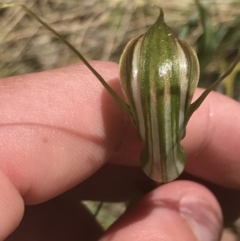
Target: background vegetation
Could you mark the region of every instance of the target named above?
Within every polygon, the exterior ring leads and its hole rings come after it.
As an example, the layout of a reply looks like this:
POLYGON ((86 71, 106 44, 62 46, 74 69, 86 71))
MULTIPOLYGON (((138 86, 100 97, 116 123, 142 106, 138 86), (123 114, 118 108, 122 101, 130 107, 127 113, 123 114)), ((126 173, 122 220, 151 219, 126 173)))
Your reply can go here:
MULTIPOLYGON (((56 0, 32 0, 24 2, 29 7, 77 48, 87 59, 108 60, 118 62, 120 56, 125 45, 131 38, 144 33, 155 20, 159 10, 152 5, 160 5, 164 10, 166 21, 176 35, 192 44, 198 53, 201 67, 201 78, 200 85, 209 86, 230 64, 240 46, 240 0, 199 0, 200 4, 193 0, 173 0, 169 1, 157 0, 56 0)), ((55 68, 79 61, 73 53, 54 36, 35 21, 19 8, 0 9, 0 77, 15 75, 55 68)), ((240 101, 240 63, 234 72, 218 90, 240 101)), ((105 204, 105 208, 101 209, 100 221, 105 226, 109 226, 124 209, 123 205, 114 205, 105 204)), ((94 203, 84 202, 94 213, 98 205, 94 203)), ((240 230, 239 225, 235 224, 235 233, 240 230)), ((238 236, 230 234, 236 241, 238 236)), ((225 237, 223 240, 230 240, 225 237)), ((10 2, 2 0, 1 2, 10 2)))

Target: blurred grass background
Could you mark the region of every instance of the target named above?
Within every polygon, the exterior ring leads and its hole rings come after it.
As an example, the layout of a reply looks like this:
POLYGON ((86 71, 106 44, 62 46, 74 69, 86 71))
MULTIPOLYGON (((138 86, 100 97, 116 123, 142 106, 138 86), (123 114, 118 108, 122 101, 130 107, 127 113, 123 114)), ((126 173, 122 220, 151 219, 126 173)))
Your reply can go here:
MULTIPOLYGON (((29 7, 77 48, 88 59, 92 59, 118 61, 124 47, 130 39, 145 32, 155 20, 159 10, 152 5, 159 5, 164 9, 166 21, 177 36, 187 41, 197 49, 202 72, 200 84, 207 87, 221 73, 226 69, 239 46, 240 32, 240 0, 201 0, 199 7, 194 0, 171 1, 151 0, 104 0, 32 0, 24 2, 29 7)), ((0 9, 0 77, 15 75, 59 67, 79 61, 75 55, 54 36, 46 30, 19 8, 0 9)), ((224 92, 240 101, 240 83, 238 73, 240 69, 239 64, 234 74, 226 84, 219 87, 219 91, 224 92)))
MULTIPOLYGON (((201 86, 209 86, 220 74, 224 72, 231 62, 240 46, 240 0, 200 0, 198 5, 194 0, 174 0, 168 1, 156 0, 54 0, 33 0, 24 2, 27 6, 77 48, 87 59, 108 60, 117 62, 126 44, 130 39, 143 33, 155 22, 159 10, 153 6, 154 4, 163 7, 166 21, 176 35, 190 43, 198 52, 201 68, 201 86)), ((55 68, 79 61, 75 55, 57 38, 31 18, 21 8, 0 9, 0 77, 4 77, 55 68)), ((217 90, 240 101, 240 63, 234 72, 217 90)), ((124 209, 123 205, 113 205, 105 204, 101 210, 102 214, 98 215, 103 226, 107 227, 117 218, 124 209)), ((97 210, 98 203, 84 202, 93 213, 97 210)), ((240 240, 231 230, 232 239, 224 237, 223 240, 240 240)), ((240 230, 239 225, 235 225, 236 230, 240 230)), ((11 2, 2 0, 1 2, 11 2)))

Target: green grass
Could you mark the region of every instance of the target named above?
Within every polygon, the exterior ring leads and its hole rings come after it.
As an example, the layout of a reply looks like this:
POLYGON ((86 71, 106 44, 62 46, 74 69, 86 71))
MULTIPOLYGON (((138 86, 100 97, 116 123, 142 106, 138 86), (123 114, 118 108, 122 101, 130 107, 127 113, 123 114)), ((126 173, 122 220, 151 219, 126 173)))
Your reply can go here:
MULTIPOLYGON (((145 32, 155 20, 159 10, 152 5, 157 4, 163 8, 166 21, 172 28, 176 35, 192 44, 198 52, 201 68, 201 86, 209 86, 229 65, 240 46, 240 0, 230 0, 226 1, 218 0, 199 1, 201 5, 197 6, 194 0, 173 0, 169 1, 139 0, 131 1, 125 0, 91 0, 39 1, 35 0, 26 2, 28 6, 77 48, 87 59, 108 60, 117 62, 127 42, 132 38, 145 32)), ((0 10, 0 77, 9 76, 55 68, 79 61, 73 53, 54 36, 35 21, 19 8, 12 8, 0 10)), ((240 63, 233 74, 219 87, 218 91, 223 92, 240 101, 240 63)), ((124 209, 124 205, 114 205, 104 204, 103 208, 98 215, 99 222, 106 228, 114 222, 124 209)), ((99 203, 89 202, 83 202, 94 214, 99 203)))

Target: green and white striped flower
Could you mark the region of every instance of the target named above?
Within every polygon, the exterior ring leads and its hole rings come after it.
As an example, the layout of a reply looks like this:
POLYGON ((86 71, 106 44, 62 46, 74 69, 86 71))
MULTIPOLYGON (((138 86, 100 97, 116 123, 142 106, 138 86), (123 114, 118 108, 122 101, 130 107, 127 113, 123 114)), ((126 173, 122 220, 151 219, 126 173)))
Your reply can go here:
POLYGON ((187 115, 188 109, 191 103, 192 97, 199 80, 199 66, 197 57, 193 49, 186 43, 174 37, 171 30, 164 22, 162 9, 160 15, 155 24, 142 36, 132 39, 125 48, 120 60, 120 79, 123 91, 130 107, 132 119, 138 130, 140 138, 144 141, 145 145, 141 155, 141 165, 146 174, 154 180, 160 182, 168 182, 178 177, 183 170, 185 165, 185 154, 180 144, 185 134, 185 128, 188 120, 187 115))

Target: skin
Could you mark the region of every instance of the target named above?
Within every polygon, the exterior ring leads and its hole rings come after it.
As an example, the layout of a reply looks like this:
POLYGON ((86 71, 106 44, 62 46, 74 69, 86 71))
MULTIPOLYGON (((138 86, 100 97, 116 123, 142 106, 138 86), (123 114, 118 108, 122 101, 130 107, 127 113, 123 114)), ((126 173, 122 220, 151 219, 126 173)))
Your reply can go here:
MULTIPOLYGON (((163 185, 156 185, 143 174, 139 167, 139 156, 142 146, 136 135, 136 130, 129 119, 93 75, 81 63, 59 69, 22 76, 18 76, 4 79, 0 81, 0 136, 1 140, 0 149, 0 240, 40 240, 50 241, 57 240, 99 240, 103 241, 134 240, 185 240, 218 240, 221 234, 224 216, 225 222, 234 220, 240 214, 239 205, 233 205, 240 202, 240 140, 240 104, 235 101, 216 93, 211 93, 190 120, 185 138, 182 143, 187 154, 188 160, 185 173, 176 181, 163 185), (105 233, 80 204, 78 199, 92 199, 108 201, 119 201, 128 200, 131 193, 135 193, 140 190, 147 193, 135 204, 105 233)), ((92 62, 93 66, 108 82, 121 97, 122 95, 118 79, 118 64, 106 62, 92 62)), ((197 90, 195 98, 203 91, 197 90)))

